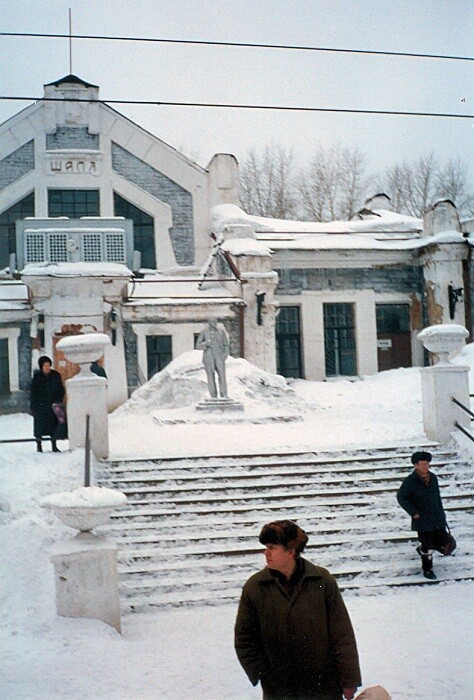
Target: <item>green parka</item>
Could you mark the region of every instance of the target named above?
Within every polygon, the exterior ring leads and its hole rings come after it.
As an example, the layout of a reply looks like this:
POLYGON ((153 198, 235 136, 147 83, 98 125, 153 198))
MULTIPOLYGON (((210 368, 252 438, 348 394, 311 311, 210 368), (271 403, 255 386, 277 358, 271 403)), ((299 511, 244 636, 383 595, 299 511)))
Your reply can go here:
POLYGON ((238 658, 253 685, 261 682, 265 698, 312 698, 316 700, 341 700, 343 687, 356 687, 361 685, 361 680, 356 642, 350 619, 335 579, 328 571, 303 559, 304 573, 291 596, 287 596, 269 570, 264 569, 251 577, 243 588, 235 626, 235 647, 238 658))

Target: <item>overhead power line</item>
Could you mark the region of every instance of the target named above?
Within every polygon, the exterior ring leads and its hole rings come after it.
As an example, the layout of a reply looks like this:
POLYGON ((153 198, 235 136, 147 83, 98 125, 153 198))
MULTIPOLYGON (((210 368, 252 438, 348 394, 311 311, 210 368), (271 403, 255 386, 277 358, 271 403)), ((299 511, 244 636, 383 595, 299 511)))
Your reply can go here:
POLYGON ((472 119, 474 115, 464 114, 391 110, 361 109, 336 108, 328 107, 311 107, 283 105, 266 105, 223 103, 194 102, 116 99, 95 100, 91 99, 65 98, 18 96, 0 96, 0 101, 64 102, 77 102, 81 103, 88 102, 100 103, 108 105, 115 104, 153 106, 166 106, 200 108, 281 111, 362 114, 403 116, 472 119))
POLYGON ((446 60, 467 61, 474 61, 474 57, 453 55, 431 54, 405 52, 352 49, 329 47, 298 45, 223 41, 196 40, 150 37, 77 34, 18 32, 0 32, 0 36, 11 37, 50 38, 67 39, 113 41, 155 43, 232 47, 251 48, 319 52, 384 56, 446 60))

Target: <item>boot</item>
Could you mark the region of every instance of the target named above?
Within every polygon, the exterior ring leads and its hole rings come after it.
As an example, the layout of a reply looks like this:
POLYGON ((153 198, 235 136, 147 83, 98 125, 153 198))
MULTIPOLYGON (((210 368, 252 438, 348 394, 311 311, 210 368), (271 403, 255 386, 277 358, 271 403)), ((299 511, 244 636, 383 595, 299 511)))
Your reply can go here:
POLYGON ((56 440, 52 440, 52 451, 55 452, 60 452, 59 448, 57 447, 56 440))
POLYGON ((416 548, 417 553, 421 556, 422 571, 424 577, 430 580, 435 580, 436 576, 432 569, 433 565, 433 556, 431 551, 427 552, 428 553, 423 552, 421 545, 418 545, 416 548))
POLYGON ((37 439, 36 442, 36 451, 40 453, 44 452, 43 451, 42 446, 42 441, 37 439))

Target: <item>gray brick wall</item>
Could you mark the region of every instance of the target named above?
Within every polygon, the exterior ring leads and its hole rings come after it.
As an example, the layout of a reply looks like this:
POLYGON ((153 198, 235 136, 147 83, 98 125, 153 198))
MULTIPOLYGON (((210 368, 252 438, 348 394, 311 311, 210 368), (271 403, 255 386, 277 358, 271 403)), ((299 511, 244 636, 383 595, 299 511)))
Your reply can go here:
POLYGON ((31 140, 0 161, 0 191, 8 186, 30 171, 34 169, 34 141, 31 140))
POLYGON ((21 324, 21 331, 18 340, 19 366, 19 385, 22 390, 29 390, 31 378, 32 345, 30 334, 30 322, 25 322, 21 324))
POLYGON ((99 134, 89 134, 87 127, 74 127, 58 126, 55 133, 46 135, 46 146, 47 150, 65 149, 78 149, 99 150, 99 134))
POLYGON ((137 338, 130 323, 125 323, 123 329, 124 335, 127 382, 129 396, 140 384, 138 373, 138 363, 137 342, 137 338))
POLYGON ((192 195, 176 183, 158 171, 117 144, 112 143, 112 167, 121 175, 171 207, 173 218, 173 225, 170 231, 171 242, 177 262, 181 265, 190 265, 194 263, 195 252, 194 247, 193 212, 192 195))
POLYGON ((279 285, 277 289, 277 294, 299 294, 304 290, 318 291, 327 290, 341 291, 347 289, 371 289, 378 293, 391 292, 404 293, 423 292, 423 275, 421 267, 407 266, 391 266, 393 267, 353 269, 287 269, 277 270, 279 277, 279 285))

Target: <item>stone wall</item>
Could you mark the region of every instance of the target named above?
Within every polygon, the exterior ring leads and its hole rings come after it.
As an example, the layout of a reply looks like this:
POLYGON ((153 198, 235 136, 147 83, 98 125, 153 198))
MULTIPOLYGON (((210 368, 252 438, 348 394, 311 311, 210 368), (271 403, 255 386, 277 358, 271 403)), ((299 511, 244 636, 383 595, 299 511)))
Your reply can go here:
POLYGON ((30 171, 34 169, 34 141, 31 140, 0 161, 0 191, 8 186, 30 171))
POLYGON ((135 184, 153 196, 169 205, 172 209, 173 225, 170 231, 170 236, 174 254, 179 265, 193 265, 195 257, 192 193, 185 190, 179 185, 158 171, 117 144, 112 143, 112 168, 127 180, 135 184))
POLYGON ((67 149, 76 149, 99 150, 99 134, 90 134, 87 127, 74 127, 58 126, 55 133, 51 134, 46 134, 46 150, 67 149))
POLYGON ((398 267, 350 269, 278 269, 279 283, 276 294, 300 294, 303 290, 316 291, 340 291, 348 289, 371 289, 379 293, 388 293, 393 292, 410 294, 414 292, 422 293, 423 289, 423 275, 421 267, 413 267, 402 266, 398 267))
POLYGON ((137 339, 130 323, 125 323, 123 327, 126 365, 128 394, 130 395, 141 383, 139 379, 138 364, 137 339))

